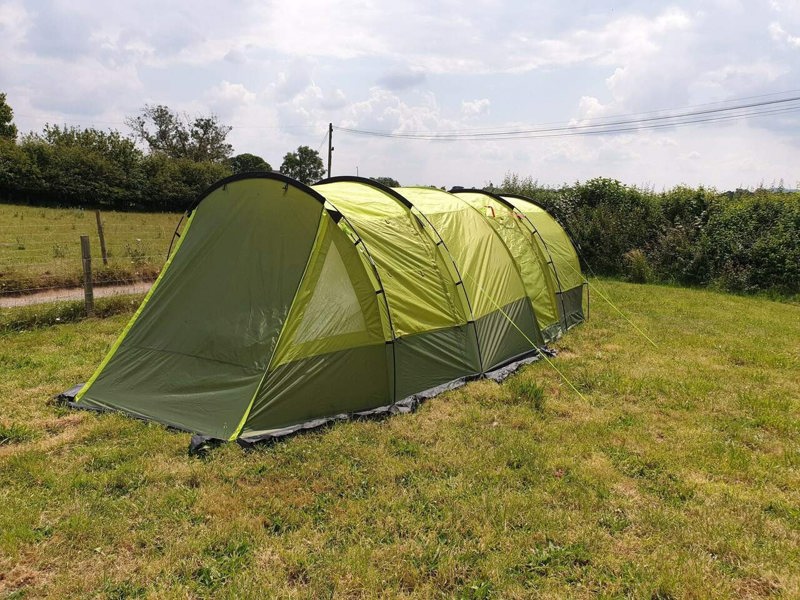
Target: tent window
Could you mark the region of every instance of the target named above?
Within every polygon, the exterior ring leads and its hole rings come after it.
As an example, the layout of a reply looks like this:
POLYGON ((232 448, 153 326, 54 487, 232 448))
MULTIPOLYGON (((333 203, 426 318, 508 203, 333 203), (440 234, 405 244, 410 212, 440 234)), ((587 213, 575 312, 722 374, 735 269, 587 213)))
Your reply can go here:
POLYGON ((299 344, 341 335, 366 331, 366 326, 359 301, 344 263, 335 244, 329 244, 327 254, 312 296, 304 312, 303 318, 294 337, 294 343, 299 344))

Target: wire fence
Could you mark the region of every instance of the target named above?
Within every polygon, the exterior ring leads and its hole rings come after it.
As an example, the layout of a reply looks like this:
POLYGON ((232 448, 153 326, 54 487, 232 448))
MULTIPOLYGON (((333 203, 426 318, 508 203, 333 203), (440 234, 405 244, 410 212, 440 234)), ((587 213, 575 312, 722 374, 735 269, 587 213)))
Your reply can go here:
POLYGON ((0 309, 32 305, 41 303, 84 299, 88 287, 94 298, 123 294, 145 293, 163 267, 180 215, 172 213, 162 214, 43 208, 0 204, 0 309), (90 258, 91 278, 86 283, 84 258, 90 258), (88 247, 82 250, 81 236, 87 237, 88 247))

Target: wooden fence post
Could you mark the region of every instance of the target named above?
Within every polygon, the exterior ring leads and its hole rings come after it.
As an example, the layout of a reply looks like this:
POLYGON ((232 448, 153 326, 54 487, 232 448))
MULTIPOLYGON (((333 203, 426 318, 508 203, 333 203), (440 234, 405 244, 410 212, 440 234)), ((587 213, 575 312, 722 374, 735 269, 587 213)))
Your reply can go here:
POLYGON ((83 272, 83 281, 85 306, 86 316, 92 316, 94 312, 93 289, 90 244, 88 235, 80 235, 82 260, 83 272))
POLYGON ((102 224, 100 210, 95 210, 96 219, 99 239, 102 259, 105 266, 109 265, 108 264, 107 253, 104 235, 103 225, 102 224))

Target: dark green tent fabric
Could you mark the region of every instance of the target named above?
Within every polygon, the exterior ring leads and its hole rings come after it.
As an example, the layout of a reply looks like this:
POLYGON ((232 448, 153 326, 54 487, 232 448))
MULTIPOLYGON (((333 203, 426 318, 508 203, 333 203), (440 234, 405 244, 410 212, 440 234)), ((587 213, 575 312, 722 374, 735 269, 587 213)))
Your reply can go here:
POLYGON ((221 440, 251 441, 285 434, 348 415, 410 410, 419 400, 478 376, 503 376, 516 365, 535 358, 543 343, 538 320, 513 253, 475 211, 450 194, 431 195, 419 188, 393 191, 367 179, 334 178, 311 188, 274 172, 233 176, 214 185, 191 210, 179 242, 144 301, 89 381, 74 396, 72 406, 121 412, 221 440))

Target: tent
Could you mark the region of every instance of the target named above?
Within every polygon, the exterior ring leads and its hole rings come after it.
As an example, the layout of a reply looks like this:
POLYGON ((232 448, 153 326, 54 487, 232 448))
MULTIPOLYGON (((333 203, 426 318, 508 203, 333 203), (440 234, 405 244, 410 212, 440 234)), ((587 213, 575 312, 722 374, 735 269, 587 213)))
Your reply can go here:
POLYGON ((583 321, 583 291, 585 283, 576 251, 569 237, 561 226, 546 210, 530 199, 519 195, 497 195, 481 190, 466 190, 458 188, 452 191, 458 196, 480 210, 486 211, 488 219, 511 249, 516 251, 515 258, 522 268, 527 270, 526 282, 532 302, 535 306, 539 323, 547 341, 557 338, 574 325, 583 321))
POLYGON ((519 225, 526 213, 511 210, 508 200, 500 227, 470 200, 432 188, 387 188, 369 179, 346 177, 329 179, 310 187, 277 173, 252 173, 229 177, 215 184, 192 207, 175 249, 143 302, 90 379, 63 395, 73 407, 121 412, 198 434, 201 439, 236 440, 243 444, 283 435, 348 416, 410 411, 421 400, 480 376, 501 379, 520 365, 536 359, 561 319, 554 297, 562 292, 554 281, 560 263, 546 260, 532 230, 519 225), (514 224, 513 238, 504 230, 514 224))

